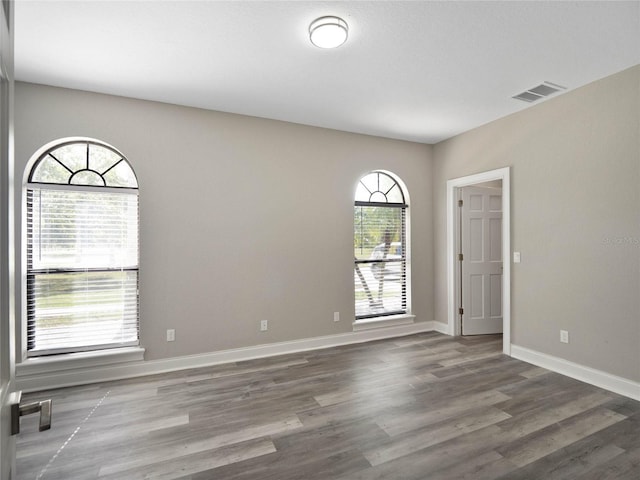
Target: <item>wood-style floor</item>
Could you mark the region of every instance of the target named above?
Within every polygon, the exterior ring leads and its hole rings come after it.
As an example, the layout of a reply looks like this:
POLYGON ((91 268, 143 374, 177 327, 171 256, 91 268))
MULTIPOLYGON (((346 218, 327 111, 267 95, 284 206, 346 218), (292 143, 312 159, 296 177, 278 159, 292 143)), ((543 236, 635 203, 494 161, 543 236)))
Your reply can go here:
POLYGON ((223 480, 492 479, 581 479, 640 479, 640 403, 502 355, 499 336, 452 338, 434 332, 399 338, 115 382, 30 394, 25 400, 53 398, 53 429, 37 434, 36 416, 23 418, 18 443, 18 480, 140 479, 223 480))

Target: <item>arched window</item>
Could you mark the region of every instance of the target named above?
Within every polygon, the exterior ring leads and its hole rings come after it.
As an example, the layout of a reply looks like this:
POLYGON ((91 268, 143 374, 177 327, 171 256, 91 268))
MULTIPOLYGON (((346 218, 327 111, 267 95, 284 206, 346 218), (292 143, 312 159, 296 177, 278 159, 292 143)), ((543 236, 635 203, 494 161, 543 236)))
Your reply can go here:
POLYGON ((34 356, 138 345, 138 263, 138 184, 134 171, 124 156, 111 146, 94 140, 75 140, 59 141, 39 153, 29 173, 26 188, 27 290, 27 355, 34 356))
POLYGON ((355 193, 354 227, 355 267, 354 275, 355 289, 355 305, 356 319, 362 319, 408 313, 407 298, 407 207, 406 196, 399 182, 386 172, 376 171, 368 174, 360 179, 355 193))

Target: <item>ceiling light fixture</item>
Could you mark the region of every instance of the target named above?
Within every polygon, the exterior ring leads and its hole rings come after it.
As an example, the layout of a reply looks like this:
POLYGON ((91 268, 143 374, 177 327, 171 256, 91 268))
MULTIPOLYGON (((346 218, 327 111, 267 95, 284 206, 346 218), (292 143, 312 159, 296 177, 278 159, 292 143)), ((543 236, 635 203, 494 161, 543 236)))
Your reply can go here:
POLYGON ((309 27, 309 37, 311 42, 317 47, 327 49, 338 47, 347 41, 348 33, 348 26, 346 22, 339 17, 331 16, 325 16, 317 19, 312 22, 309 27))

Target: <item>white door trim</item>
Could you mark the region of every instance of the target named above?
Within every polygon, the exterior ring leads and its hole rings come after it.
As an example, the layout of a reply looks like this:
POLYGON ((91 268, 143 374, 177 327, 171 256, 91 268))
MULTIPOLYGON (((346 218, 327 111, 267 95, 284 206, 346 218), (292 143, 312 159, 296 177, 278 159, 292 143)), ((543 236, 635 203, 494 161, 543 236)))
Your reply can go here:
POLYGON ((447 197, 447 281, 448 303, 448 315, 447 330, 449 335, 461 335, 460 326, 455 313, 456 303, 455 299, 456 291, 455 258, 456 254, 455 247, 457 188, 495 180, 502 180, 503 211, 502 234, 503 268, 503 353, 511 356, 510 314, 511 310, 510 305, 511 268, 510 225, 510 167, 502 168, 464 177, 448 180, 446 193, 447 197))

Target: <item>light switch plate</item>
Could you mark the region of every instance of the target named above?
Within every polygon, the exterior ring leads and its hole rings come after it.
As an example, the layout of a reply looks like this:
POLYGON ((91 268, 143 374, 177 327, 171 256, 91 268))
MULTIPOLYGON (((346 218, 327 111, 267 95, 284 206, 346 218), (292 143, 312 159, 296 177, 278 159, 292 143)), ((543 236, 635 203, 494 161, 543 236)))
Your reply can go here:
POLYGON ((519 252, 515 252, 514 250, 513 255, 513 262, 516 263, 520 263, 521 261, 521 253, 519 252))

